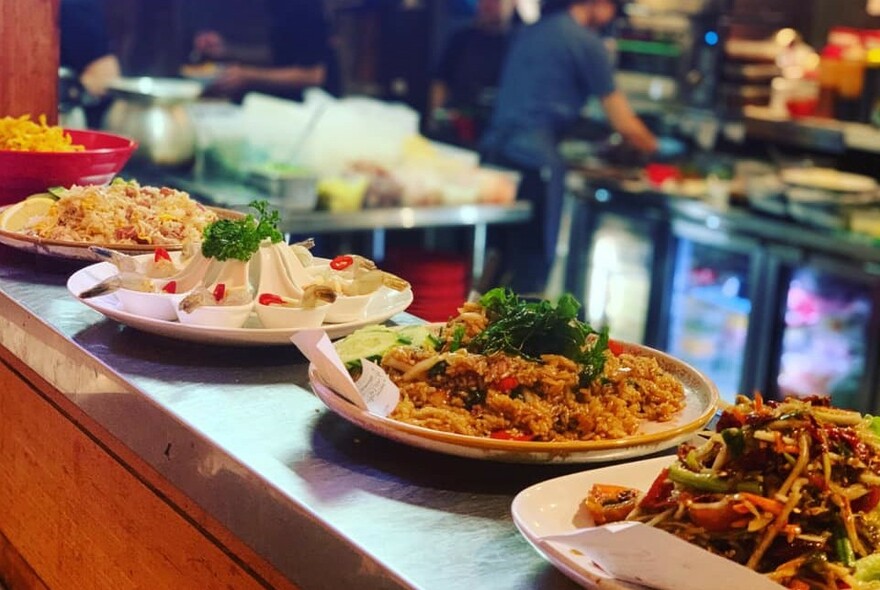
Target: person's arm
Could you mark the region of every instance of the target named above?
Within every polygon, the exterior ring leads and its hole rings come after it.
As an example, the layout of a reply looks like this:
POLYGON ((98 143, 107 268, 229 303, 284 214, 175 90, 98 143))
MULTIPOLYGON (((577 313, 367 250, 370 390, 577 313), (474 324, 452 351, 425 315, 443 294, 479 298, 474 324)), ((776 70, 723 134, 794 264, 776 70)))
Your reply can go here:
POLYGON ((119 78, 121 74, 121 70, 119 62, 115 55, 109 54, 92 61, 88 64, 80 76, 80 81, 88 93, 96 97, 102 97, 106 92, 110 83, 119 78))
POLYGON ((323 85, 326 79, 327 72, 325 64, 317 64, 313 66, 294 66, 260 67, 235 65, 225 68, 222 74, 210 87, 211 92, 223 94, 231 94, 253 88, 281 90, 297 89, 323 85))
POLYGON ((618 89, 601 99, 602 106, 613 128, 629 143, 641 151, 649 154, 656 152, 658 146, 657 139, 633 111, 625 95, 618 89))

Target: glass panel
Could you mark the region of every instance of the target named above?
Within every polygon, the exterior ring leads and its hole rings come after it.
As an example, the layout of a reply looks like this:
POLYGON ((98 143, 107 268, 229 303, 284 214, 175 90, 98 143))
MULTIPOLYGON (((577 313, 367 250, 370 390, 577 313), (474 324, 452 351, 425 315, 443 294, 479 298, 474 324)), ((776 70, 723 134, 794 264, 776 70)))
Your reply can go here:
POLYGON ((740 388, 751 304, 747 296, 750 257, 746 255, 682 239, 677 252, 670 317, 670 331, 667 349, 669 353, 696 367, 716 383, 724 400, 733 401, 740 388))
POLYGON ((809 268, 799 268, 793 274, 787 293, 785 323, 780 361, 780 370, 777 380, 780 395, 808 396, 812 395, 831 396, 835 404, 848 407, 859 407, 858 397, 866 364, 867 332, 872 310, 870 286, 809 268))
POLYGON ((651 228, 648 223, 607 214, 602 216, 593 237, 585 294, 586 319, 594 326, 609 326, 612 338, 641 344, 644 340, 650 293, 651 270, 653 263, 653 245, 648 237, 651 228))

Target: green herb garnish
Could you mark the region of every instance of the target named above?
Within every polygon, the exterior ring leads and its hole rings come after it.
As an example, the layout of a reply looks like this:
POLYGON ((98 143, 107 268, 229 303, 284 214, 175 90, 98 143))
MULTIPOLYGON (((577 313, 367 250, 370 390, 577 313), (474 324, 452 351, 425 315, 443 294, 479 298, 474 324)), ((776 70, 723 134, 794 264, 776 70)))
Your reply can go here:
POLYGON ((461 348, 462 340, 465 334, 465 329, 464 325, 460 324, 455 326, 452 339, 449 348, 450 352, 454 352, 461 348))
POLYGON ((244 218, 234 219, 220 219, 207 226, 203 232, 202 253, 205 257, 214 258, 221 261, 231 259, 246 261, 259 249, 259 245, 265 238, 276 244, 284 238, 278 228, 280 216, 277 211, 268 212, 268 203, 264 201, 255 201, 249 205, 258 212, 259 220, 248 214, 244 218))
POLYGON ((509 289, 497 288, 485 293, 479 303, 486 309, 489 322, 486 328, 467 345, 469 351, 480 354, 502 353, 519 356, 537 362, 543 354, 557 354, 574 360, 580 366, 580 381, 582 386, 587 386, 602 374, 608 342, 607 329, 597 331, 587 324, 578 320, 579 302, 569 294, 562 295, 554 306, 550 301, 529 302, 522 300, 509 289))

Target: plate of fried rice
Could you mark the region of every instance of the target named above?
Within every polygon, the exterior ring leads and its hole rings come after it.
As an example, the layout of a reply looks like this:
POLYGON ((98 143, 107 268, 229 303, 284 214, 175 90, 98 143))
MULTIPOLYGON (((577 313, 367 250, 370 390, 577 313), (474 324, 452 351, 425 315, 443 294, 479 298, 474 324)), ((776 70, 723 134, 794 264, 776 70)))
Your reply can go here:
MULTIPOLYGON (((586 463, 612 461, 648 455, 676 446, 704 428, 713 417, 719 397, 716 386, 696 369, 665 353, 642 345, 610 340, 607 331, 596 331, 576 319, 579 304, 566 295, 557 304, 523 301, 509 291, 497 289, 486 294, 479 302, 466 302, 447 324, 433 326, 429 338, 414 343, 410 335, 366 358, 378 363, 400 391, 400 401, 387 418, 358 408, 322 382, 313 366, 310 371, 312 389, 328 408, 345 419, 375 434, 423 449, 470 458, 523 463, 554 462, 586 463)), ((343 358, 355 378, 361 361, 343 358)))
POLYGON ((191 198, 188 193, 168 187, 142 186, 134 180, 125 181, 118 178, 108 185, 90 185, 61 188, 29 197, 40 200, 55 199, 54 203, 39 215, 23 219, 17 216, 14 224, 6 223, 15 208, 20 208, 27 200, 0 208, 0 242, 11 247, 56 257, 89 260, 98 260, 88 247, 98 246, 133 255, 153 252, 157 246, 171 251, 180 249, 185 242, 200 241, 203 229, 220 217, 233 218, 242 216, 240 212, 207 206, 191 198))

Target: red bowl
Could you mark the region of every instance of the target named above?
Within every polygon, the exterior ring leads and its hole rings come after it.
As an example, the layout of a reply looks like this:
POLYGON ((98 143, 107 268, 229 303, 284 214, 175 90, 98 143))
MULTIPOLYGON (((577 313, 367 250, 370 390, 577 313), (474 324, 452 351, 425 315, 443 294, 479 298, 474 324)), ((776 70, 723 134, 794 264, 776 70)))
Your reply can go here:
POLYGON ((0 150, 0 205, 14 203, 34 193, 44 192, 48 187, 95 184, 106 184, 121 170, 137 147, 137 142, 123 136, 88 130, 65 130, 71 137, 73 143, 85 146, 85 150, 77 152, 37 152, 0 150))

